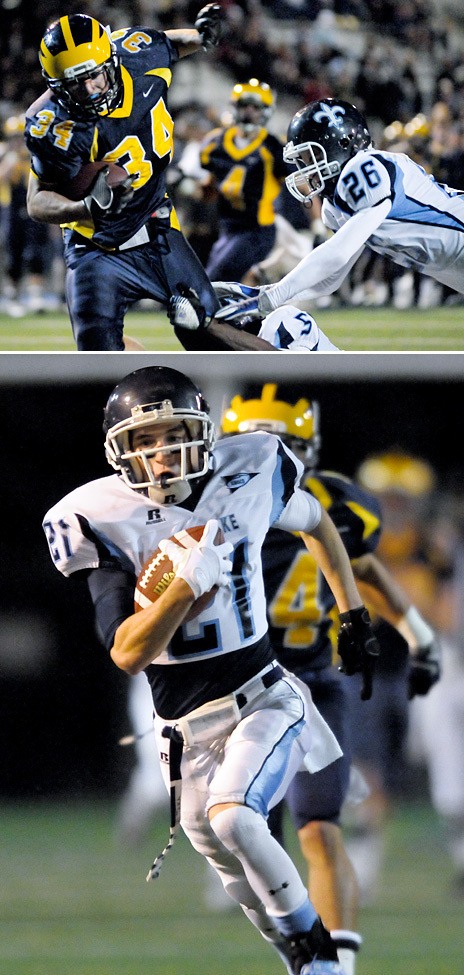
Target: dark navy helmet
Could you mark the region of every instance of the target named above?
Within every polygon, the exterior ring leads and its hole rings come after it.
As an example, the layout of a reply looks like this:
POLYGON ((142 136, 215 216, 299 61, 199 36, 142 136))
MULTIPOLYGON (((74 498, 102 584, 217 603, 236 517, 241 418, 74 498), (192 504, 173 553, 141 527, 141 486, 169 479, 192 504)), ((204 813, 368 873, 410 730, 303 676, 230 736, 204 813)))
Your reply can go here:
POLYGON ((307 202, 317 195, 330 195, 333 191, 336 180, 345 164, 358 152, 372 146, 372 140, 365 119, 356 107, 345 101, 328 98, 307 105, 293 116, 287 132, 288 142, 284 149, 284 160, 298 168, 286 178, 286 185, 292 195, 302 202, 307 202))

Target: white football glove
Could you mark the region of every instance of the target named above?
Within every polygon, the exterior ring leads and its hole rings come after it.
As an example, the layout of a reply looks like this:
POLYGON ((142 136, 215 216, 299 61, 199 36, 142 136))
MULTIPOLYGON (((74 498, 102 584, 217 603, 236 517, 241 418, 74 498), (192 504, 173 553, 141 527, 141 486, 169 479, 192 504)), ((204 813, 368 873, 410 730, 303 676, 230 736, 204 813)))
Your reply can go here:
POLYGON ((110 214, 119 215, 132 199, 134 195, 134 190, 133 183, 136 177, 128 175, 126 180, 122 183, 114 187, 110 187, 107 181, 110 167, 106 166, 101 169, 94 181, 87 196, 82 200, 93 219, 101 217, 110 214))
POLYGON ((185 284, 179 283, 179 294, 172 295, 169 300, 167 310, 169 320, 173 326, 190 330, 196 330, 205 327, 209 324, 210 318, 206 316, 205 310, 200 301, 196 292, 185 284))
POLYGON ((202 538, 191 548, 185 549, 169 539, 165 539, 160 542, 159 548, 172 562, 176 577, 184 579, 192 590, 196 599, 208 592, 215 586, 230 585, 230 573, 232 569, 232 562, 229 557, 233 549, 233 545, 229 542, 224 542, 215 546, 214 542, 220 523, 215 519, 211 519, 206 523, 202 538))

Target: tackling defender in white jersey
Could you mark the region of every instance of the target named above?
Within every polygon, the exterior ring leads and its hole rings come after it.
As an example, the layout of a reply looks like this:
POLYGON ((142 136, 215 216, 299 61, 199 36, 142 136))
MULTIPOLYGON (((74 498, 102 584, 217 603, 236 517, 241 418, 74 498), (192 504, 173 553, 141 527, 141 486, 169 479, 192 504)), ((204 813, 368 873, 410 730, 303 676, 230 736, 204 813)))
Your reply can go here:
POLYGON ((286 178, 287 189, 307 206, 317 194, 323 198, 322 221, 335 234, 306 255, 296 267, 275 284, 257 289, 249 299, 235 305, 235 315, 259 313, 263 317, 289 301, 305 301, 333 293, 340 285, 366 246, 406 268, 425 274, 464 295, 464 197, 461 192, 439 183, 406 155, 374 149, 366 121, 353 105, 334 99, 325 99, 306 106, 293 117, 288 130, 288 142, 284 150, 284 158, 298 168, 286 178))
POLYGON ((289 975, 343 975, 334 943, 317 915, 294 863, 268 831, 267 810, 282 798, 303 760, 313 770, 327 766, 341 754, 339 745, 302 684, 277 664, 269 641, 260 548, 271 524, 288 532, 299 531, 334 593, 340 614, 339 652, 346 673, 363 672, 363 696, 370 696, 378 646, 357 589, 347 553, 334 524, 316 499, 298 487, 303 465, 276 435, 259 432, 214 443, 214 428, 201 391, 183 374, 165 367, 147 367, 122 379, 109 398, 105 412, 106 453, 117 474, 82 485, 56 504, 43 519, 51 554, 58 569, 67 576, 77 571, 85 573, 94 604, 98 628, 115 664, 130 675, 145 671, 152 690, 157 741, 166 782, 172 791, 170 843, 155 861, 148 877, 155 876, 180 823, 192 844, 215 867, 228 893, 280 956, 289 975), (154 604, 134 614, 134 585, 144 562, 159 545, 174 562, 175 577, 154 604), (185 551, 167 539, 182 528, 206 524, 201 540, 185 551), (196 618, 184 622, 195 600, 218 585, 215 597, 196 618), (214 544, 219 523, 227 541, 214 544))

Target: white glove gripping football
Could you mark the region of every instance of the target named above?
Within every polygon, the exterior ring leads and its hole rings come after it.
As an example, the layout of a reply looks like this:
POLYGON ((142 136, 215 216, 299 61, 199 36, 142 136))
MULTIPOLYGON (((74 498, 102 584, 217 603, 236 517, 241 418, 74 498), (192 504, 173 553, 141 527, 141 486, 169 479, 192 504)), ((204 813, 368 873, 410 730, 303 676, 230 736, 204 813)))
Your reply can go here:
POLYGON ((113 188, 108 185, 107 178, 110 168, 106 166, 101 169, 93 183, 90 191, 83 201, 92 218, 101 217, 107 214, 119 214, 127 205, 131 200, 134 194, 133 184, 135 176, 128 176, 124 182, 113 188))
POLYGON ((172 561, 176 577, 184 579, 192 590, 196 599, 208 592, 215 586, 230 585, 230 573, 232 569, 232 562, 229 557, 233 549, 233 545, 229 542, 224 542, 215 546, 214 542, 219 526, 218 520, 210 519, 206 524, 202 537, 193 548, 184 549, 169 539, 162 540, 159 545, 160 550, 172 561))

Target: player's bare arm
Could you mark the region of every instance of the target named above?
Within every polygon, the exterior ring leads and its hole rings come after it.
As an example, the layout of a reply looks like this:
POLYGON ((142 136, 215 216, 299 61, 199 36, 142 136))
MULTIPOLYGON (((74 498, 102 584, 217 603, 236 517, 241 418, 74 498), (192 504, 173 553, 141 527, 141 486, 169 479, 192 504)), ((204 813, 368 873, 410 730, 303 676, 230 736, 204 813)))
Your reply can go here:
POLYGON ((221 37, 223 25, 223 13, 220 4, 210 3, 200 9, 195 21, 195 29, 186 28, 169 30, 164 33, 176 46, 180 58, 193 54, 201 47, 206 51, 217 45, 221 37))
POLYGON ((129 674, 134 675, 140 672, 166 649, 175 632, 181 624, 195 600, 194 592, 183 578, 174 578, 171 583, 157 601, 145 609, 126 618, 116 631, 111 657, 118 667, 129 674))
POLYGON ((188 28, 181 29, 165 30, 166 36, 174 43, 178 51, 179 59, 186 57, 198 52, 202 47, 202 42, 200 34, 197 30, 188 28))
POLYGON ((378 558, 371 553, 367 553, 352 562, 353 571, 365 600, 373 611, 396 628, 407 643, 410 657, 409 690, 410 697, 417 693, 425 694, 440 677, 442 664, 441 659, 442 655, 440 643, 431 627, 411 601, 408 595, 378 558))
POLYGON ((317 527, 312 529, 311 533, 299 532, 306 547, 318 564, 336 599, 339 612, 343 613, 362 606, 362 600, 358 590, 347 551, 332 520, 324 509, 322 509, 321 519, 317 527))
POLYGON ((199 540, 187 551, 170 539, 163 539, 158 548, 171 560, 175 576, 155 603, 159 611, 153 615, 150 606, 138 613, 135 620, 133 616, 123 622, 117 631, 111 654, 114 661, 120 668, 131 674, 136 674, 168 647, 170 641, 196 599, 210 592, 215 585, 228 585, 232 562, 229 557, 233 548, 232 544, 224 540, 216 545, 216 540, 219 524, 217 520, 209 519, 199 540), (138 617, 146 617, 139 626, 138 617))
POLYGON ((247 332, 237 329, 226 323, 212 319, 207 328, 193 331, 183 328, 176 327, 176 336, 187 351, 255 351, 274 352, 279 351, 267 341, 247 332))
POLYGON ((164 32, 171 42, 175 44, 179 53, 179 59, 188 57, 191 54, 196 54, 201 48, 201 38, 197 30, 189 27, 182 27, 177 30, 167 30, 164 32))
POLYGON ((53 224, 58 224, 89 219, 89 212, 83 201, 72 201, 52 189, 37 178, 32 172, 29 177, 27 201, 28 214, 32 219, 53 224))

